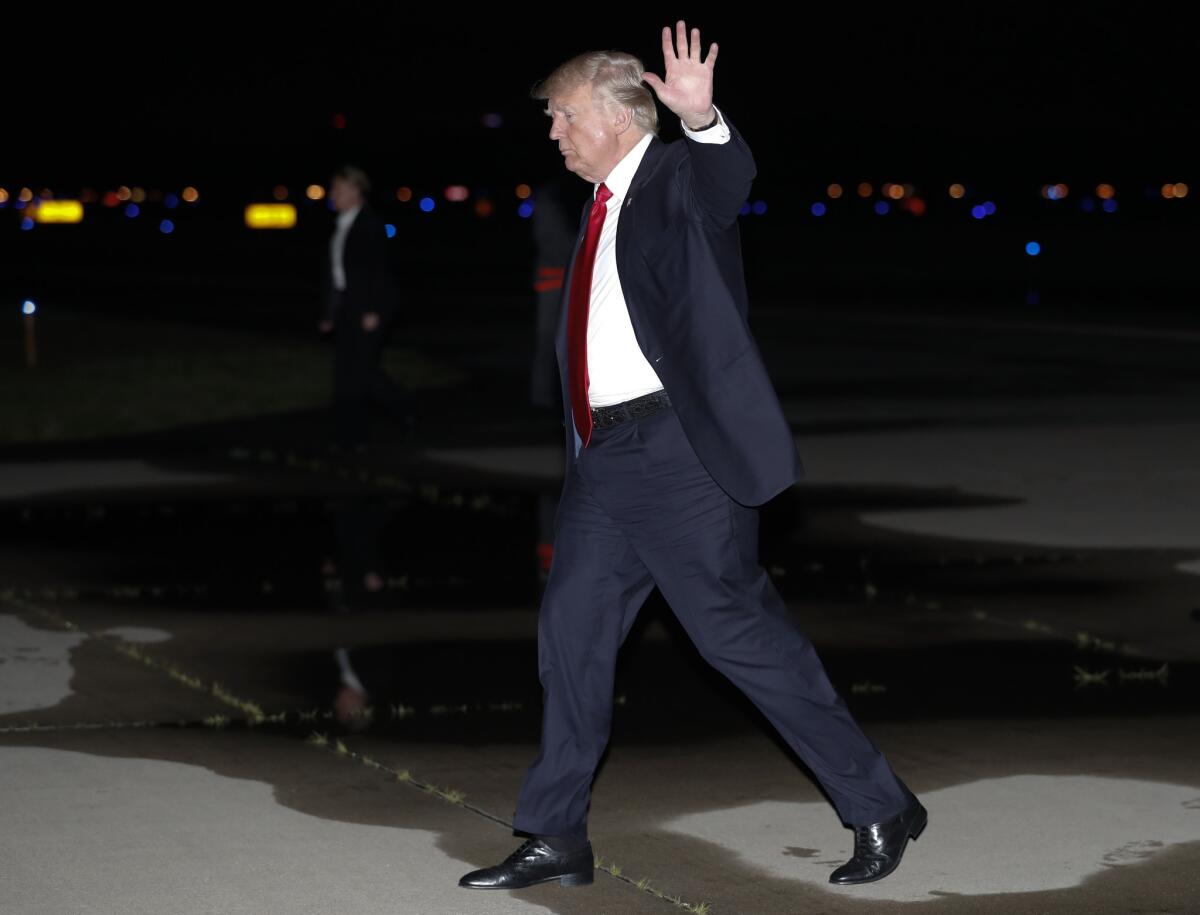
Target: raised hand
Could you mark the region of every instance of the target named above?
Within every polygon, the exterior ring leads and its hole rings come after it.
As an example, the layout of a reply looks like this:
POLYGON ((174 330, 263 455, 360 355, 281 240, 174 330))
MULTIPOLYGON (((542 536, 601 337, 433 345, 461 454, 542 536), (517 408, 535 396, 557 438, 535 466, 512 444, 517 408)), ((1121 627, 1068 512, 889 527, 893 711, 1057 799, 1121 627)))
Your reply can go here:
POLYGON ((685 22, 680 19, 676 25, 676 37, 673 45, 670 26, 664 27, 662 38, 666 81, 649 71, 642 73, 642 79, 652 87, 661 102, 682 119, 689 128, 698 129, 710 123, 716 115, 712 105, 713 89, 713 72, 718 51, 717 43, 712 43, 706 60, 701 61, 701 46, 699 28, 691 29, 691 42, 689 47, 685 22))

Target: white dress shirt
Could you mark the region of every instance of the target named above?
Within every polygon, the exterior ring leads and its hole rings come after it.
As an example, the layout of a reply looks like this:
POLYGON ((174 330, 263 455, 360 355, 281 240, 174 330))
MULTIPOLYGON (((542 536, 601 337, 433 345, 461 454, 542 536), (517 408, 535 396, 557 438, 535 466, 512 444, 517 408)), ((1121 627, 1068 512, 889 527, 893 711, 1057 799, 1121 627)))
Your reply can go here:
MULTIPOLYGON (((587 355, 590 406, 597 407, 620 403, 663 388, 662 382, 642 352, 634 335, 616 266, 616 235, 625 197, 652 137, 648 132, 620 161, 603 181, 612 194, 606 205, 606 214, 597 248, 592 281, 587 338, 587 355)), ((692 131, 680 122, 684 133, 698 142, 723 143, 729 140, 730 132, 717 108, 718 124, 703 131, 692 131)), ((596 182, 593 193, 594 201, 600 184, 596 182)))
POLYGON ((343 259, 345 242, 346 238, 355 219, 362 208, 361 204, 351 209, 338 213, 335 232, 331 238, 330 247, 332 281, 334 289, 343 292, 346 288, 346 278, 343 259))

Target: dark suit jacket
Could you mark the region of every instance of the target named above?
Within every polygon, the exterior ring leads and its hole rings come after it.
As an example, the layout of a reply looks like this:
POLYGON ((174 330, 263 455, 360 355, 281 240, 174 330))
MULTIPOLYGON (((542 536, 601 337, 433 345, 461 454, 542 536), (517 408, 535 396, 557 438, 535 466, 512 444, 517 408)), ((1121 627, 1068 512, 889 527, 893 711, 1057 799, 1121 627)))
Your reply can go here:
MULTIPOLYGON (((652 137, 623 202, 616 235, 616 265, 634 333, 641 350, 662 381, 690 444, 715 481, 738 503, 759 506, 802 477, 805 471, 787 422, 747 322, 748 307, 737 218, 757 170, 750 149, 734 125, 725 117, 732 136, 724 144, 702 143, 685 136, 670 143, 652 137)), ((565 282, 556 340, 564 407, 568 474, 576 451, 566 372, 566 315, 575 257, 573 253, 565 282)), ((575 244, 576 253, 585 233, 591 198, 585 206, 575 244)))
POLYGON ((339 324, 351 320, 358 327, 362 314, 372 311, 379 312, 382 323, 386 323, 396 314, 398 289, 390 264, 385 223, 365 203, 351 226, 346 238, 343 254, 343 262, 346 278, 346 287, 339 315, 332 314, 332 268, 328 239, 322 251, 322 300, 325 317, 339 324))

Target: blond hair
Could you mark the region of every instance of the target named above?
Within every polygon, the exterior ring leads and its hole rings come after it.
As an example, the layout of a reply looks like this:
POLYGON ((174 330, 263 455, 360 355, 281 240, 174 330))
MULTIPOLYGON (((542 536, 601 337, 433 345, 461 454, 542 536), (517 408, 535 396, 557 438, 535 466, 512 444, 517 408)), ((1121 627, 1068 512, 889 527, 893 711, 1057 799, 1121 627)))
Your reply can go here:
POLYGON ((582 53, 561 64, 546 78, 535 85, 531 93, 532 98, 541 100, 571 92, 582 85, 591 84, 593 102, 603 107, 623 106, 631 109, 634 122, 647 133, 658 134, 658 113, 653 95, 641 78, 645 68, 637 57, 627 52, 608 50, 582 53))

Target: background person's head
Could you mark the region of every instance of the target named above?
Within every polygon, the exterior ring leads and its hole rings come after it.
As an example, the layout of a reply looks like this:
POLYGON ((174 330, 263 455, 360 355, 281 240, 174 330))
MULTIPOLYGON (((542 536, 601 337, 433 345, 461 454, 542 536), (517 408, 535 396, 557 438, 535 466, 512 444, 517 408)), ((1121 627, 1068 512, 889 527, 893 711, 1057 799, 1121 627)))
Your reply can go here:
POLYGON ((329 196, 335 210, 342 213, 363 204, 370 189, 370 181, 365 171, 353 165, 347 165, 338 169, 333 176, 329 196))
POLYGON ((532 98, 547 100, 546 112, 553 120, 549 135, 558 145, 567 169, 592 182, 602 181, 619 161, 648 133, 658 134, 658 117, 654 96, 640 77, 645 69, 638 57, 621 51, 593 51, 579 55, 560 65, 549 76, 534 87, 532 98))

